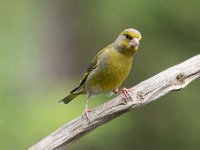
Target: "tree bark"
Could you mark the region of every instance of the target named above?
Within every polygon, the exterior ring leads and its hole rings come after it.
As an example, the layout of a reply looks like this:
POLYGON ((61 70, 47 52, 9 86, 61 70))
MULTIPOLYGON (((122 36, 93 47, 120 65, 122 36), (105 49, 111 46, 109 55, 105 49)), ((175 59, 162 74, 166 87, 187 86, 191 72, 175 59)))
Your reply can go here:
POLYGON ((197 56, 191 58, 184 62, 170 68, 146 80, 131 88, 134 92, 131 92, 131 98, 127 98, 122 94, 94 109, 89 113, 90 121, 86 119, 81 117, 81 116, 67 123, 46 137, 36 144, 29 148, 29 150, 58 150, 63 148, 74 142, 99 126, 117 117, 126 112, 138 107, 140 107, 155 100, 164 95, 172 91, 177 91, 183 88, 187 85, 192 81, 200 76, 200 55, 195 55, 197 56))

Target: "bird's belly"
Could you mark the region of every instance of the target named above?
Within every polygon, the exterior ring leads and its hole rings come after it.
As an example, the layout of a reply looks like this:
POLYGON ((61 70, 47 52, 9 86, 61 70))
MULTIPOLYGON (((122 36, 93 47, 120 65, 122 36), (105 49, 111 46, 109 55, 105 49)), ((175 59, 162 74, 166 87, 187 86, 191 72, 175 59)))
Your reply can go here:
POLYGON ((86 82, 86 90, 88 94, 93 95, 101 93, 107 93, 116 89, 120 86, 127 77, 130 71, 130 67, 122 67, 118 66, 113 67, 109 66, 110 67, 105 67, 104 69, 98 70, 98 69, 91 73, 88 78, 86 82))

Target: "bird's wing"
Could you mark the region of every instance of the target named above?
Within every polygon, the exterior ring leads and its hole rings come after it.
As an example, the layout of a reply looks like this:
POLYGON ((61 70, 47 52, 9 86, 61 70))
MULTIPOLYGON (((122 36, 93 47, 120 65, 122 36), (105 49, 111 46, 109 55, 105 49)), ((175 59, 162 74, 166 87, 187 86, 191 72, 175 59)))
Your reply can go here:
POLYGON ((81 87, 85 82, 86 81, 88 76, 92 70, 93 70, 97 67, 97 63, 99 59, 99 58, 101 55, 103 53, 109 49, 104 48, 106 49, 103 49, 94 57, 92 61, 88 66, 86 71, 83 75, 82 80, 81 78, 79 86, 71 91, 70 93, 73 93, 80 89, 81 89, 81 87))

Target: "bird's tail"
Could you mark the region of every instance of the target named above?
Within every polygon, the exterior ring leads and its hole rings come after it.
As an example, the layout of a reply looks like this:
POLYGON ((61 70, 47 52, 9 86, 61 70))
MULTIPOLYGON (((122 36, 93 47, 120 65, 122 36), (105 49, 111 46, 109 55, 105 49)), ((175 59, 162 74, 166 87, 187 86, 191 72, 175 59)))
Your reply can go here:
POLYGON ((62 103, 67 104, 79 95, 81 93, 75 93, 77 94, 72 93, 70 94, 58 102, 64 102, 62 103))
POLYGON ((64 102, 62 103, 67 104, 79 95, 81 94, 85 94, 85 90, 83 89, 79 90, 79 87, 76 88, 70 92, 70 94, 58 102, 64 102))

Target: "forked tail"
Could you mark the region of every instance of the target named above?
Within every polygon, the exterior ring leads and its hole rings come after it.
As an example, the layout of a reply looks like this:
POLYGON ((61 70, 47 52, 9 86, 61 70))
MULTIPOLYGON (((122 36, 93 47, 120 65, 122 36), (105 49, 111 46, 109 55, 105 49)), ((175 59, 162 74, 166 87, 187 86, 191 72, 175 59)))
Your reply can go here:
POLYGON ((76 94, 71 94, 59 101, 60 102, 64 102, 62 103, 67 104, 79 95, 80 93, 76 94))
POLYGON ((62 103, 67 104, 79 95, 81 94, 85 94, 85 90, 83 89, 79 90, 79 87, 76 88, 70 92, 70 94, 66 97, 59 101, 60 102, 64 102, 62 103))

